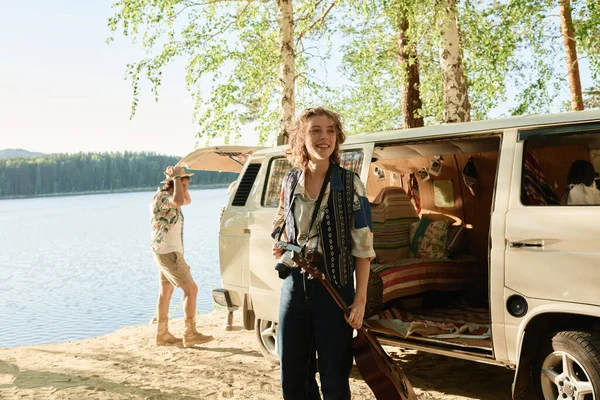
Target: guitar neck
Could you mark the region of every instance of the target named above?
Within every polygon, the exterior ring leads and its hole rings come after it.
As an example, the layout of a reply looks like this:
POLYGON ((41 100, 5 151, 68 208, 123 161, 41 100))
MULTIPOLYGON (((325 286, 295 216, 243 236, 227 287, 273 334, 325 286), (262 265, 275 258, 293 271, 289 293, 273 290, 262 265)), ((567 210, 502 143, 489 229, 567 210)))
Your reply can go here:
POLYGON ((306 260, 304 258, 294 257, 294 260, 298 266, 315 279, 319 279, 336 303, 340 307, 344 313, 346 317, 350 317, 350 311, 347 305, 344 300, 323 273, 313 266, 306 260))

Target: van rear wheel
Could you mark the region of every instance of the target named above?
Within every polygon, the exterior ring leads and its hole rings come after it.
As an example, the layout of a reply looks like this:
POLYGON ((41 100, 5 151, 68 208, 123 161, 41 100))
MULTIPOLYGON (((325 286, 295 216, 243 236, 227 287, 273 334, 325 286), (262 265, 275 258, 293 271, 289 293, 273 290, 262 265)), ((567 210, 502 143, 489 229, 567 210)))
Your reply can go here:
POLYGON ((255 324, 255 330, 259 345, 259 348, 263 356, 270 362, 274 364, 279 364, 279 360, 277 342, 277 323, 268 320, 258 319, 257 317, 255 324))
POLYGON ((600 336, 597 332, 579 331, 563 331, 555 334, 541 350, 533 366, 533 374, 539 398, 545 400, 567 399, 580 400, 600 400, 600 336))

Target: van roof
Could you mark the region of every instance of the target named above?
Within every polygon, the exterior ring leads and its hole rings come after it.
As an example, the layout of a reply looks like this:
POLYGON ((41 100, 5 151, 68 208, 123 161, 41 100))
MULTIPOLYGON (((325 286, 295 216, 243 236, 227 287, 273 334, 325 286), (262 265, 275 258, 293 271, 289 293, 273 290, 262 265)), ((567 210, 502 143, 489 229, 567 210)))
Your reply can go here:
MULTIPOLYGON (((441 137, 459 134, 480 134, 514 128, 529 128, 561 124, 600 121, 600 110, 581 111, 551 114, 517 116, 480 121, 457 123, 449 123, 418 128, 400 129, 378 132, 364 133, 347 137, 344 146, 369 142, 379 143, 401 139, 415 139, 441 137)), ((259 150, 254 154, 268 154, 274 152, 280 152, 286 147, 283 145, 259 150)))

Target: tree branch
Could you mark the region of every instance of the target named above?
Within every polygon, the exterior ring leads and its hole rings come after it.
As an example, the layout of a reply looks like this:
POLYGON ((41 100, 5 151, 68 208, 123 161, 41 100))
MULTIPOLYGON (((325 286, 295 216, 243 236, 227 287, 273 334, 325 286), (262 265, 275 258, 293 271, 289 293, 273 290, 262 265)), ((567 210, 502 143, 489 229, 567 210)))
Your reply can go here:
POLYGON ((307 29, 300 33, 297 40, 296 41, 296 46, 298 46, 299 42, 302 40, 303 36, 311 30, 319 23, 323 23, 327 15, 330 11, 335 5, 335 0, 329 5, 329 6, 321 15, 321 16, 314 21, 307 29))

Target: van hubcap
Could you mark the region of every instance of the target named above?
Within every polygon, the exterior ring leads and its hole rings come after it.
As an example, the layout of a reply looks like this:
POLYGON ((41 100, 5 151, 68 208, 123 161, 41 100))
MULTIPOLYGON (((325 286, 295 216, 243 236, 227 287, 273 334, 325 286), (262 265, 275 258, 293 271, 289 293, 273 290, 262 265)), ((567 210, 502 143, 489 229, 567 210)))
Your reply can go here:
POLYGON ((270 321, 261 319, 259 323, 259 329, 261 341, 264 347, 272 354, 276 355, 278 354, 277 343, 277 323, 270 321))
POLYGON ((592 384, 587 373, 578 361, 573 356, 561 351, 557 351, 548 355, 543 362, 541 373, 541 383, 544 399, 555 399, 559 400, 563 399, 572 400, 596 400, 592 384))

